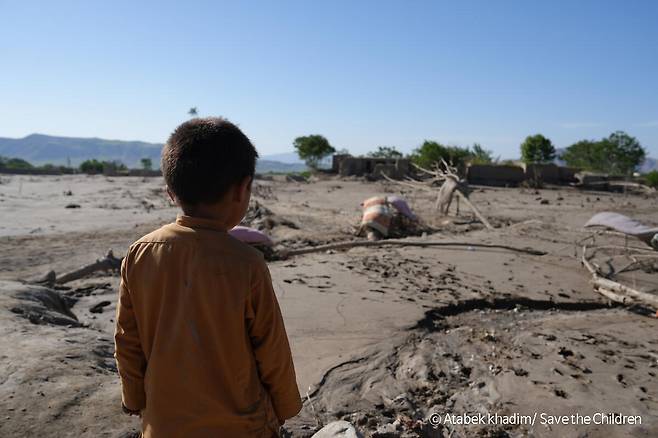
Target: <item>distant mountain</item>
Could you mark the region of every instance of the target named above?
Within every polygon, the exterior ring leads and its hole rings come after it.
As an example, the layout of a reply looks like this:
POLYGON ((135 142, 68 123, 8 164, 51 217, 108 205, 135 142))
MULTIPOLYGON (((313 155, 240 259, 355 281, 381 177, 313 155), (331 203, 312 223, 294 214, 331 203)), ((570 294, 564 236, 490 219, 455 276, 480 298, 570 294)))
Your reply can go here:
MULTIPOLYGON (((141 167, 140 159, 151 158, 154 167, 159 167, 162 144, 136 141, 109 140, 97 138, 83 138, 50 136, 41 134, 33 134, 20 139, 4 138, 0 137, 0 156, 15 158, 21 158, 35 165, 52 164, 77 166, 82 162, 88 159, 93 159, 113 161, 117 160, 132 168, 137 168, 141 167)), ((293 153, 263 155, 257 162, 257 171, 261 173, 272 172, 295 172, 307 170, 305 164, 293 153)))
POLYGON ((282 162, 283 163, 300 164, 304 164, 304 161, 300 159, 297 153, 294 152, 282 153, 266 155, 260 157, 266 160, 282 162))
POLYGON ((652 158, 646 158, 644 162, 640 167, 639 169, 640 173, 645 173, 649 172, 653 170, 657 170, 658 172, 658 159, 652 158))
POLYGON ((130 167, 141 167, 140 160, 144 158, 150 158, 156 168, 159 163, 162 144, 158 144, 135 141, 107 140, 98 138, 86 138, 60 137, 37 134, 33 134, 21 139, 0 138, 0 155, 13 158, 21 158, 33 164, 38 165, 49 163, 54 164, 66 165, 70 161, 71 166, 78 166, 82 161, 94 158, 100 160, 118 160, 130 167))
POLYGON ((256 170, 259 173, 277 172, 277 173, 300 172, 307 170, 306 164, 300 163, 288 163, 277 161, 262 159, 262 158, 257 161, 256 170))
POLYGON ((261 173, 274 172, 301 172, 307 170, 307 166, 305 165, 304 161, 300 160, 296 153, 279 153, 277 154, 262 155, 257 162, 257 172, 261 173))

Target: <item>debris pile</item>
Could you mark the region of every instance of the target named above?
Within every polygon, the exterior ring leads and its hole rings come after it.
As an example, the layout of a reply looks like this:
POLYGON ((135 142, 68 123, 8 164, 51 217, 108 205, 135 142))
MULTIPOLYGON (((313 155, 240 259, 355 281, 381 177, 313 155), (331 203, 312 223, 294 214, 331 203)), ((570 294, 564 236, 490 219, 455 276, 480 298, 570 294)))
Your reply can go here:
POLYGON ((270 230, 277 226, 284 226, 295 229, 299 229, 297 225, 291 221, 276 215, 269 209, 257 201, 255 200, 251 200, 247 211, 240 225, 256 229, 260 231, 265 230, 270 230))
POLYGON ((658 227, 654 227, 643 224, 631 218, 621 214, 613 212, 602 212, 594 215, 584 226, 587 227, 601 227, 619 232, 629 236, 635 237, 657 250, 658 250, 658 227))
POLYGON ((364 235, 370 240, 377 240, 390 237, 395 238, 420 235, 431 230, 420 222, 417 216, 413 213, 404 199, 397 196, 376 196, 368 199, 362 202, 363 212, 362 221, 357 234, 360 236, 364 235))
POLYGON ((403 181, 397 181, 384 175, 385 179, 396 184, 418 190, 429 191, 436 194, 436 186, 440 185, 436 200, 435 209, 441 216, 447 216, 454 196, 457 196, 457 215, 459 215, 459 200, 463 201, 483 225, 490 230, 494 228, 484 215, 480 211, 468 198, 468 186, 467 181, 459 177, 457 169, 442 160, 441 165, 437 165, 435 170, 429 170, 419 166, 412 165, 418 170, 427 178, 422 181, 406 177, 403 181))
POLYGON ((648 226, 622 214, 611 212, 602 212, 595 215, 584 225, 588 228, 596 227, 605 229, 586 238, 583 242, 581 262, 592 276, 591 282, 595 290, 612 301, 635 307, 639 306, 647 308, 653 313, 658 307, 658 298, 653 277, 658 270, 658 256, 655 251, 658 250, 658 227, 648 226), (612 236, 623 237, 623 243, 615 244, 608 242, 604 245, 596 245, 596 236, 601 233, 606 233, 612 236), (628 236, 636 238, 648 246, 629 245, 628 236), (629 281, 634 287, 628 286, 629 281))
POLYGON ((263 232, 249 227, 241 226, 237 226, 230 230, 229 229, 229 234, 233 237, 257 249, 262 252, 267 260, 271 260, 275 257, 275 252, 273 248, 273 242, 268 235, 263 232))

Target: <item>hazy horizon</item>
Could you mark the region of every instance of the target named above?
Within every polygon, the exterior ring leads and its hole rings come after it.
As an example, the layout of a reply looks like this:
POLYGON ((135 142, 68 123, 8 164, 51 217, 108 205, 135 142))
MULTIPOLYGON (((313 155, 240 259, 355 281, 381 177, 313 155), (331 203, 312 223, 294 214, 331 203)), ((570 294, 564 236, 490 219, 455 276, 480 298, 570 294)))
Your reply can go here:
MULTIPOLYGON (((286 151, 279 151, 264 153, 259 149, 259 159, 263 160, 276 161, 287 164, 295 164, 304 163, 304 160, 300 159, 292 147, 286 151)), ((157 147, 162 147, 164 142, 157 143, 145 142, 141 140, 126 140, 113 138, 111 139, 96 137, 55 136, 42 133, 33 133, 26 136, 18 138, 5 137, 0 135, 0 140, 4 139, 21 140, 34 135, 60 138, 94 140, 113 141, 132 143, 144 143, 150 146, 157 147)), ((497 156, 493 153, 493 158, 497 160, 515 160, 520 159, 520 150, 518 150, 516 155, 504 156, 497 156)), ((656 160, 658 157, 654 156, 649 152, 645 158, 651 160, 656 160)), ((348 150, 349 153, 356 156, 365 155, 370 151, 363 153, 357 153, 348 150)), ((50 161, 46 160, 38 160, 31 164, 42 164, 50 161)), ((563 150, 563 147, 556 146, 557 151, 563 150)), ((412 152, 412 150, 407 151, 400 150, 406 154, 412 152)), ((62 156, 58 162, 62 162, 66 158, 62 156)))

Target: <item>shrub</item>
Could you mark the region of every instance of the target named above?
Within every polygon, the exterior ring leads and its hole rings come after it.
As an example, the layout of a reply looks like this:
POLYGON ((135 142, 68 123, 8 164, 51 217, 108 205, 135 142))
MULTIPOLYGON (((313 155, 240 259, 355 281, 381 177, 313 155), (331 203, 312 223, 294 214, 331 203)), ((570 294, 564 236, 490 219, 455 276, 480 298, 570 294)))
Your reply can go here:
POLYGON ((643 175, 645 182, 645 184, 649 186, 654 188, 658 188, 658 172, 657 170, 653 170, 644 175, 643 175))

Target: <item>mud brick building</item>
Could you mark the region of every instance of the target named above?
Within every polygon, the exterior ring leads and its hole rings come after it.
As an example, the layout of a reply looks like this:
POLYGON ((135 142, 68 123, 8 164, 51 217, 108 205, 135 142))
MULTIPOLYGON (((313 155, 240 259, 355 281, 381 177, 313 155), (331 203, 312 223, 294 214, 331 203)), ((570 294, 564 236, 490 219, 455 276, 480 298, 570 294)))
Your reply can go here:
POLYGON ((365 157, 355 157, 345 154, 338 154, 333 156, 332 163, 332 172, 345 176, 367 176, 378 177, 384 174, 395 179, 399 179, 408 174, 410 170, 410 160, 403 158, 387 158, 365 157))

